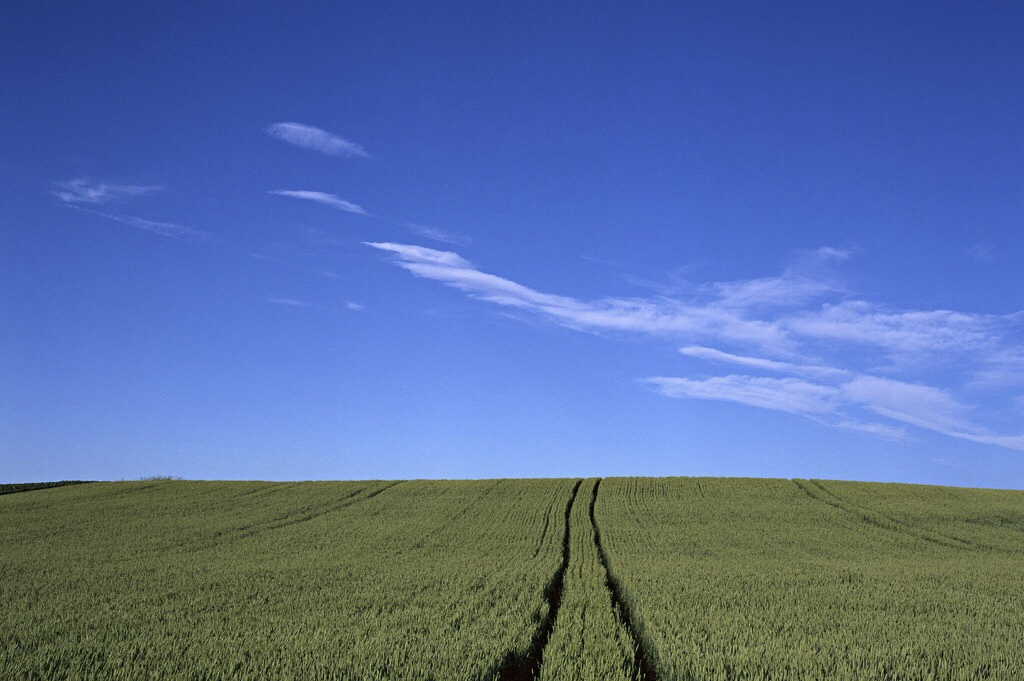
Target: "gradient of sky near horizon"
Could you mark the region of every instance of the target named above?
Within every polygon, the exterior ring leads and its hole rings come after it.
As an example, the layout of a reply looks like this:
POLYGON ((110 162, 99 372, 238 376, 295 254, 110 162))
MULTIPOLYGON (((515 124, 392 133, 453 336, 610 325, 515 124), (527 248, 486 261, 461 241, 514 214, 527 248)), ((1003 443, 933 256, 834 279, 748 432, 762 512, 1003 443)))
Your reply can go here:
POLYGON ((702 475, 834 478, 1024 489, 1024 5, 1017 3, 497 3, 151 4, 62 2, 4 4, 0 16, 0 482, 169 476, 220 479, 476 478, 605 475, 702 475))

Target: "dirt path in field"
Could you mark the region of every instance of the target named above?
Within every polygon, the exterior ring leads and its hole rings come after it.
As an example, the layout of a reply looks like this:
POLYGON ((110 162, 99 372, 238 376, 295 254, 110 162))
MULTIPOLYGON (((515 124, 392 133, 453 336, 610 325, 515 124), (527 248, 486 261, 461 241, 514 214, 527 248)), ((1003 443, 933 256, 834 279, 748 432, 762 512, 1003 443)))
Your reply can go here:
POLYGON ((543 659, 543 653, 553 630, 562 598, 565 573, 569 564, 570 552, 570 516, 579 488, 584 480, 577 480, 573 488, 564 512, 564 528, 561 563, 545 589, 544 595, 548 605, 548 610, 525 654, 510 654, 503 662, 493 677, 499 681, 531 681, 539 674, 543 659))
POLYGON ((637 622, 628 602, 623 596, 621 584, 609 568, 607 555, 601 541, 600 530, 595 517, 595 508, 601 480, 595 484, 589 508, 589 515, 594 533, 595 546, 606 575, 606 585, 609 591, 612 607, 631 637, 634 651, 634 681, 657 681, 658 677, 657 671, 652 661, 653 656, 639 633, 637 622))

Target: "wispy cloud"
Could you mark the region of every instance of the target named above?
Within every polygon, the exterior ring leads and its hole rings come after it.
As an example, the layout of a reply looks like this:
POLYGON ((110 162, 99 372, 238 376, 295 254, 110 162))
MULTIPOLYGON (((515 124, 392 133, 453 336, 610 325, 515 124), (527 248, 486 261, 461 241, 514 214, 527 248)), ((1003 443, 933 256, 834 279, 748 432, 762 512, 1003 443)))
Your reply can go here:
POLYGON ((300 147, 317 151, 323 154, 350 157, 367 158, 371 157, 362 146, 319 128, 312 126, 294 122, 282 122, 271 124, 266 128, 266 132, 278 139, 300 147))
MULTIPOLYGON (((900 437, 909 425, 952 437, 1024 451, 1024 435, 998 433, 979 425, 985 414, 960 395, 1021 376, 1024 371, 1023 314, 989 315, 942 310, 895 310, 876 303, 846 299, 847 292, 826 277, 808 276, 809 268, 787 270, 780 276, 733 282, 716 282, 694 287, 688 296, 632 298, 610 297, 590 301, 537 291, 511 280, 482 271, 457 253, 393 242, 369 242, 369 246, 391 254, 395 264, 420 277, 441 282, 481 300, 534 313, 564 327, 593 332, 627 332, 686 342, 679 353, 712 364, 731 364, 773 376, 733 374, 707 377, 653 377, 646 381, 667 396, 730 401, 761 408, 801 415, 831 426, 868 432, 885 438, 900 437)), ((823 248, 812 255, 819 259, 846 260, 848 252, 823 248)))
POLYGON ((981 241, 973 245, 968 251, 971 256, 980 261, 984 261, 988 262, 996 260, 996 251, 993 245, 989 242, 985 241, 981 241))
POLYGON ((266 298, 266 302, 287 307, 304 308, 308 308, 315 307, 310 303, 298 299, 286 297, 272 296, 266 298))
MULTIPOLYGON (((322 306, 299 299, 285 296, 271 296, 264 299, 268 303, 285 307, 311 309, 324 309, 322 306)), ((344 309, 351 311, 361 311, 366 308, 357 302, 347 301, 344 304, 344 309)))
POLYGON ((667 397, 725 401, 796 415, 830 427, 863 432, 889 440, 901 440, 906 438, 905 428, 866 420, 860 415, 847 413, 860 408, 849 400, 840 386, 815 383, 795 378, 773 378, 733 374, 700 379, 673 377, 650 377, 643 381, 667 397))
POLYGON ((743 356, 725 352, 717 349, 701 346, 686 346, 679 349, 680 354, 712 362, 728 363, 779 373, 787 373, 800 376, 831 378, 848 376, 850 372, 825 365, 800 364, 763 358, 743 356))
POLYGON ((137 185, 117 184, 95 181, 82 178, 56 183, 52 193, 63 203, 78 205, 101 205, 113 203, 123 203, 136 197, 143 196, 163 191, 164 187, 157 185, 137 185))
POLYGON ((950 437, 1024 451, 1024 434, 998 434, 970 421, 970 408, 957 400, 949 391, 929 386, 864 375, 833 385, 811 382, 795 378, 773 378, 744 375, 730 375, 698 379, 675 377, 654 377, 644 380, 663 394, 670 397, 729 401, 770 410, 800 415, 830 426, 864 431, 892 439, 903 437, 903 430, 865 419, 863 411, 950 437))
POLYGON ((834 287, 825 282, 788 274, 783 276, 741 281, 715 283, 708 286, 713 292, 720 306, 727 308, 747 309, 755 307, 789 307, 802 304, 820 298, 826 294, 834 292, 834 287))
MULTIPOLYGON (((366 245, 393 253, 396 264, 421 277, 437 280, 464 291, 478 298, 503 305, 533 310, 561 324, 575 328, 612 332, 617 331, 642 333, 669 337, 724 338, 737 342, 783 349, 793 345, 783 329, 773 322, 747 317, 730 287, 722 287, 724 292, 707 300, 683 300, 663 298, 605 298, 594 301, 584 301, 570 297, 539 292, 510 280, 480 271, 456 253, 405 244, 379 242, 366 245)), ((764 305, 769 298, 768 286, 759 295, 746 297, 752 306, 764 305)), ((789 297, 792 292, 777 286, 782 296, 789 297)))
POLYGON ((676 377, 652 377, 645 380, 669 397, 684 397, 731 401, 761 408, 797 414, 826 414, 834 412, 838 395, 836 389, 793 378, 773 378, 738 375, 726 375, 700 380, 676 377))
POLYGON ((323 204, 342 211, 363 215, 371 215, 358 205, 338 197, 332 194, 318 191, 296 190, 275 190, 268 193, 275 195, 295 198, 312 201, 323 204))
POLYGON ((190 242, 208 241, 213 237, 207 232, 170 222, 155 221, 141 218, 135 216, 99 211, 72 205, 75 208, 81 211, 102 217, 131 227, 163 236, 190 242))
POLYGON ((835 303, 825 303, 819 308, 795 313, 779 321, 793 334, 824 341, 839 341, 883 349, 891 360, 903 363, 913 363, 916 358, 933 359, 944 356, 993 351, 1002 346, 1005 332, 1020 323, 1010 315, 986 315, 945 310, 893 310, 865 301, 854 300, 835 303))
POLYGON ((453 235, 441 229, 410 222, 403 223, 413 232, 421 236, 435 241, 454 245, 467 243, 467 238, 453 235))

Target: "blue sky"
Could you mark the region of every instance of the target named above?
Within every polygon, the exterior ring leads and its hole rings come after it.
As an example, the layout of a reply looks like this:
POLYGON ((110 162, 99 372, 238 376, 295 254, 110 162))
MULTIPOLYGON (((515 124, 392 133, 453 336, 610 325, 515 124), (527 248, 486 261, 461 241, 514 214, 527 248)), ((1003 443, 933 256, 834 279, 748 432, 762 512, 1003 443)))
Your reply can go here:
POLYGON ((0 364, 0 481, 176 475, 190 478, 271 479, 621 475, 710 475, 836 478, 1024 488, 1024 53, 1020 3, 633 3, 336 3, 304 8, 248 2, 211 7, 84 3, 7 3, 0 15, 0 364))

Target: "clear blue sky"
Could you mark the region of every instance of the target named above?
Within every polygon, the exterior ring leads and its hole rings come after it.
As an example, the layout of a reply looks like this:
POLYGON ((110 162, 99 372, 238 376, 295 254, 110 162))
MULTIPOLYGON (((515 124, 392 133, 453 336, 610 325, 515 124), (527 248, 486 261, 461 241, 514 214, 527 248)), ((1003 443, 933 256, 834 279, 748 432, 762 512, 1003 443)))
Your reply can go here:
POLYGON ((723 475, 836 478, 1024 488, 1024 5, 1018 2, 824 3, 318 3, 315 8, 255 3, 21 3, 0 6, 0 481, 171 475, 192 478, 271 479, 630 475, 723 475))

